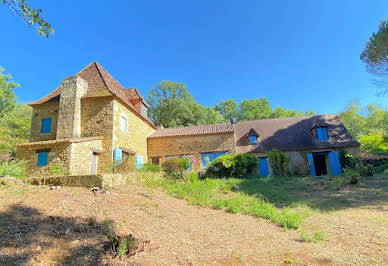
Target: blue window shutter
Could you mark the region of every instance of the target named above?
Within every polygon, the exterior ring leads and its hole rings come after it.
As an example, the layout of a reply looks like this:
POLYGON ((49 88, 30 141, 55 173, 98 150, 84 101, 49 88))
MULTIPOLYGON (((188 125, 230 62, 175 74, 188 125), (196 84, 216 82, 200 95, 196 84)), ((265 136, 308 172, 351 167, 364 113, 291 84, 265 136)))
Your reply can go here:
POLYGON ((328 140, 328 137, 327 128, 325 127, 326 128, 322 128, 322 134, 323 132, 322 136, 323 134, 323 140, 328 140))
POLYGON ((139 169, 142 167, 143 161, 143 156, 139 155, 136 155, 136 168, 139 169))
POLYGON ((48 152, 39 152, 38 155, 37 166, 47 166, 48 162, 48 152))
POLYGON ((317 138, 319 141, 323 141, 328 140, 327 128, 325 127, 318 127, 320 128, 316 128, 317 138))
POLYGON ((312 153, 308 153, 307 156, 309 164, 310 170, 310 175, 312 176, 316 176, 315 166, 314 164, 313 157, 312 153))
POLYGON ((51 131, 51 125, 52 119, 50 118, 45 118, 43 119, 42 120, 41 129, 41 133, 50 133, 51 131))
POLYGON ((269 176, 268 161, 268 159, 266 158, 259 158, 259 172, 260 176, 267 177, 269 176))
POLYGON ((122 150, 119 148, 115 148, 114 151, 114 161, 116 162, 116 166, 117 165, 121 164, 122 160, 122 150))
POLYGON ((336 152, 330 152, 329 155, 330 164, 332 172, 332 175, 337 176, 342 175, 341 165, 339 159, 338 153, 336 152))
POLYGON ((249 138, 250 144, 257 144, 257 137, 255 136, 250 136, 249 138))

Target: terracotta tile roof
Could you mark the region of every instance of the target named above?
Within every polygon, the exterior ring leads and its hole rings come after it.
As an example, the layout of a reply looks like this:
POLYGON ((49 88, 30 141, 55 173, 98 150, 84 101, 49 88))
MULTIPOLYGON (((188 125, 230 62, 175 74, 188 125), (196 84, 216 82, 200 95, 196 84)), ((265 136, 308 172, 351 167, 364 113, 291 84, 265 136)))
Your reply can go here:
POLYGON ((258 120, 241 122, 236 124, 236 149, 238 153, 254 152, 253 153, 265 152, 275 148, 286 151, 330 148, 351 147, 361 146, 349 133, 335 114, 303 117, 296 117, 258 120), (312 133, 311 129, 317 126, 327 126, 327 129, 329 137, 329 141, 318 141, 312 133), (247 139, 248 134, 252 128, 259 134, 258 145, 249 145, 247 139))
POLYGON ((161 129, 154 132, 150 135, 147 137, 150 138, 168 137, 177 136, 190 136, 197 135, 214 134, 229 133, 233 133, 234 131, 234 126, 229 123, 225 123, 221 124, 212 124, 195 126, 176 128, 171 128, 161 129))
POLYGON ((32 146, 36 146, 53 144, 64 143, 76 143, 90 141, 97 140, 101 140, 104 138, 101 136, 96 136, 94 137, 87 137, 73 138, 61 139, 57 139, 45 141, 30 142, 26 143, 19 144, 15 145, 19 147, 32 146))
MULTIPOLYGON (((85 80, 88 84, 88 88, 86 93, 83 97, 93 97, 101 95, 101 93, 107 91, 111 94, 117 97, 125 103, 133 112, 144 120, 148 123, 153 127, 156 128, 153 124, 148 117, 143 116, 134 106, 131 101, 136 94, 143 99, 137 89, 133 89, 127 90, 104 69, 98 62, 93 62, 87 66, 75 75, 80 77, 85 80)), ((29 103, 29 105, 34 105, 44 103, 54 99, 54 98, 59 96, 61 92, 61 88, 59 87, 48 95, 34 102, 29 103)))

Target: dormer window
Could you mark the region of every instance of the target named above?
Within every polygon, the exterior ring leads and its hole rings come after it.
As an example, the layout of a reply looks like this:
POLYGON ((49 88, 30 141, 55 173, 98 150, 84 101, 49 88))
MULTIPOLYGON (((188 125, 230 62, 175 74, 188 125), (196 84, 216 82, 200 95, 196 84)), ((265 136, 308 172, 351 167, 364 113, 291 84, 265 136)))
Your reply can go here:
POLYGON ((257 136, 250 136, 249 139, 249 144, 258 144, 257 140, 257 136))
POLYGON ((328 138, 327 127, 316 127, 316 132, 317 140, 320 141, 324 141, 328 140, 328 138))
POLYGON ((252 128, 249 132, 248 135, 249 144, 252 145, 258 144, 258 138, 259 136, 257 132, 252 128))

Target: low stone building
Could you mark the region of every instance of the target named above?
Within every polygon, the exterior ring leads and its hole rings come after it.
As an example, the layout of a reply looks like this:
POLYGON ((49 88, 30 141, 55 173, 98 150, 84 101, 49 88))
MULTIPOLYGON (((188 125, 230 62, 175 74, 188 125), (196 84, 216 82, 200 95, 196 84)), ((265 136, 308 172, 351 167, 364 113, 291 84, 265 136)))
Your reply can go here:
POLYGON ((147 118, 148 104, 136 89, 125 89, 106 71, 98 63, 93 62, 74 76, 63 79, 62 84, 47 96, 30 104, 33 108, 32 120, 29 143, 17 145, 17 158, 28 160, 30 172, 40 171, 54 163, 59 163, 73 175, 86 175, 107 172, 114 166, 135 163, 138 169, 145 162, 160 164, 173 157, 190 156, 191 170, 198 170, 219 156, 228 153, 255 153, 260 161, 259 172, 262 176, 269 176, 272 172, 266 153, 275 148, 289 154, 291 158, 290 172, 317 175, 341 175, 338 151, 344 149, 351 153, 358 153, 360 145, 348 132, 336 115, 327 115, 259 120, 177 128, 159 129, 147 118))
POLYGON ((266 119, 233 123, 225 124, 205 125, 189 127, 164 129, 153 132, 148 138, 149 162, 160 163, 171 157, 190 156, 194 158, 193 170, 198 170, 219 156, 228 153, 252 153, 258 155, 259 165, 259 171, 262 176, 272 175, 272 169, 268 162, 267 152, 274 149, 286 152, 291 159, 289 172, 297 174, 326 175, 341 175, 341 167, 339 162, 338 151, 343 149, 351 153, 358 153, 360 145, 348 132, 335 114, 327 115, 270 119, 266 119))

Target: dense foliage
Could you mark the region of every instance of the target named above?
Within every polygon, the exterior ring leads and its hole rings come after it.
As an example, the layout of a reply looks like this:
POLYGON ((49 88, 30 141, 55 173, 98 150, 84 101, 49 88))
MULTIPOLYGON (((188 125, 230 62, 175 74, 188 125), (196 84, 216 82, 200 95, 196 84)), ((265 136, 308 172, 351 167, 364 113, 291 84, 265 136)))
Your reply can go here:
POLYGON ((350 133, 361 143, 361 147, 363 151, 373 152, 386 151, 388 147, 388 110, 382 108, 374 104, 369 104, 364 111, 358 103, 351 102, 344 111, 339 114, 339 118, 350 133))
POLYGON ((248 178, 257 172, 258 168, 258 159, 255 155, 251 154, 229 154, 218 157, 209 165, 204 175, 208 178, 248 178))
POLYGON ((160 124, 166 127, 173 127, 194 125, 207 124, 211 124, 223 122, 229 122, 231 118, 236 118, 240 121, 259 119, 285 117, 310 115, 314 115, 315 111, 303 112, 295 110, 287 110, 281 107, 272 109, 269 102, 266 98, 252 99, 245 99, 239 105, 233 99, 222 101, 213 108, 203 106, 196 102, 194 98, 188 91, 185 84, 176 82, 164 81, 155 86, 149 91, 147 100, 150 105, 149 112, 149 116, 156 124, 160 124))
POLYGON ((274 149, 268 152, 267 153, 268 159, 271 165, 273 172, 275 176, 286 176, 288 167, 290 161, 290 157, 285 153, 276 149, 274 149))

